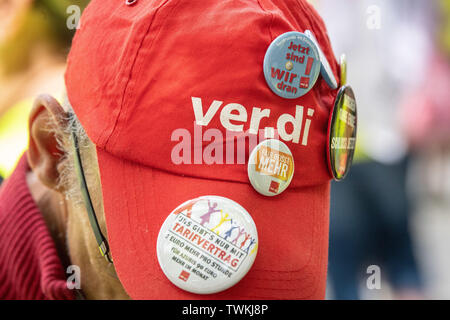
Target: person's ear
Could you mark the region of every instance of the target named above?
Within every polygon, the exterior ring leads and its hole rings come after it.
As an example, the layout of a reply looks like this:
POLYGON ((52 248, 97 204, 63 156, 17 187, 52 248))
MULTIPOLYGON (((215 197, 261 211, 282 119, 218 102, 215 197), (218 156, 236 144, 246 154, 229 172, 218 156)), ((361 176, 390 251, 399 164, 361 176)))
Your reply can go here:
POLYGON ((41 182, 46 186, 57 191, 58 183, 59 174, 58 165, 62 158, 63 152, 58 149, 58 144, 54 133, 59 131, 63 128, 66 117, 66 113, 58 101, 49 95, 40 95, 35 100, 29 118, 29 147, 27 153, 28 162, 31 168, 41 182))

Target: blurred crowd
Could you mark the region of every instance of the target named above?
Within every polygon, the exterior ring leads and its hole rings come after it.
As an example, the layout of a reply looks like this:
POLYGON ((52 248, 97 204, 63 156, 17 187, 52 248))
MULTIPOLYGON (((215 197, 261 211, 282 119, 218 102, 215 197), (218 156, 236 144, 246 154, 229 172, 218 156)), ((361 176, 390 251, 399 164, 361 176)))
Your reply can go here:
MULTIPOLYGON (((450 253, 447 248, 450 238, 450 90, 450 0, 423 1, 419 0, 311 0, 324 19, 336 54, 346 53, 348 64, 348 82, 354 88, 358 104, 358 141, 354 166, 345 181, 332 184, 329 262, 329 280, 328 299, 390 299, 413 298, 450 299, 450 253), (375 288, 368 286, 368 279, 372 274, 370 266, 379 266, 381 285, 375 288)), ((0 0, 0 176, 6 177, 14 167, 16 161, 27 145, 27 117, 33 97, 45 91, 58 97, 63 92, 65 61, 75 29, 67 26, 67 20, 74 12, 67 9, 72 5, 78 5, 82 11, 88 0, 0 0)))
POLYGON ((338 1, 319 0, 314 2, 325 21, 336 54, 346 53, 348 58, 348 82, 354 87, 358 103, 358 131, 357 156, 350 174, 343 182, 332 184, 329 262, 329 298, 344 299, 396 299, 410 298, 450 299, 450 277, 446 274, 450 264, 450 254, 447 249, 450 238, 450 85, 450 1, 441 0, 428 1, 412 0, 389 1, 385 0, 338 1), (368 281, 373 277, 371 266, 379 266, 381 285, 373 289, 368 281))

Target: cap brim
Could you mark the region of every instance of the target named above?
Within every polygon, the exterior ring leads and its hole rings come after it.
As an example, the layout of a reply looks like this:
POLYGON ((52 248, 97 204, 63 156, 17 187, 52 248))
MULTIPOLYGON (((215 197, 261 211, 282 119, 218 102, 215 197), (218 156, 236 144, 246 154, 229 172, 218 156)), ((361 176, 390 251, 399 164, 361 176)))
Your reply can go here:
POLYGON ((273 197, 265 197, 256 192, 250 184, 205 179, 176 175, 117 158, 101 149, 97 149, 103 194, 104 208, 110 247, 116 270, 120 280, 130 297, 136 299, 323 299, 325 294, 328 245, 329 200, 329 183, 305 188, 289 188, 280 195, 273 197), (181 203, 205 195, 216 195, 228 198, 237 202, 249 212, 256 224, 259 238, 258 253, 254 265, 245 277, 233 287, 219 293, 206 295, 199 295, 187 292, 175 286, 166 278, 159 265, 156 250, 157 237, 160 229, 167 216, 181 203))

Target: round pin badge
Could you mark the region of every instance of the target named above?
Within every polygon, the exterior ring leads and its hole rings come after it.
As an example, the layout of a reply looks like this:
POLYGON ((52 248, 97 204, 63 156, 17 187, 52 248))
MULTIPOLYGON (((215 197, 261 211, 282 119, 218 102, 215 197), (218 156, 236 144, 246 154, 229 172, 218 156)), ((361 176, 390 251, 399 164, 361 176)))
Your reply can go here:
POLYGON ((251 183, 255 190, 261 194, 267 196, 274 196, 282 193, 288 187, 292 180, 294 172, 294 160, 291 152, 287 145, 280 140, 272 139, 266 139, 256 146, 250 155, 248 163, 248 176, 251 183))
POLYGON ((315 44, 318 49, 321 65, 320 72, 323 78, 327 83, 332 90, 336 89, 338 85, 336 79, 329 63, 325 55, 321 49, 319 44, 313 33, 309 30, 305 30, 305 35, 309 37, 315 44))
POLYGON ((331 174, 335 180, 340 180, 344 178, 348 172, 351 166, 355 149, 357 129, 357 108, 354 94, 352 88, 348 84, 339 89, 330 118, 328 129, 328 163, 331 174))
POLYGON ((162 226, 159 233, 157 243, 157 257, 161 268, 165 275, 174 285, 186 291, 198 294, 212 294, 228 289, 237 283, 248 273, 254 262, 258 247, 258 236, 255 224, 249 213, 237 203, 227 198, 216 196, 202 196, 182 204, 169 214, 162 226))
POLYGON ((318 78, 320 71, 320 61, 319 50, 313 41, 303 33, 292 31, 283 34, 274 39, 268 48, 265 55, 263 68, 266 82, 271 90, 279 96, 288 99, 293 99, 301 97, 311 90, 318 78))

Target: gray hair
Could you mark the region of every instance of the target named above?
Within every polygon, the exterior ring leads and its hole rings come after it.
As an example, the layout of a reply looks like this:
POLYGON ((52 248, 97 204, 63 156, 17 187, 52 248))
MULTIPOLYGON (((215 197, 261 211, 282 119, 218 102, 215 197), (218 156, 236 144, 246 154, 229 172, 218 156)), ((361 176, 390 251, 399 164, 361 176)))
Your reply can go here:
MULTIPOLYGON (((59 175, 57 184, 58 188, 65 191, 65 198, 72 201, 75 206, 83 205, 83 200, 77 175, 76 175, 74 158, 75 156, 75 151, 72 139, 72 132, 74 132, 77 137, 81 158, 85 154, 87 150, 92 143, 86 133, 75 113, 66 95, 62 102, 62 106, 66 113, 63 119, 57 119, 59 123, 64 124, 61 126, 49 125, 48 130, 52 132, 57 142, 57 148, 62 154, 60 161, 57 168, 59 175)), ((83 166, 86 175, 89 175, 92 170, 90 166, 83 166)))

